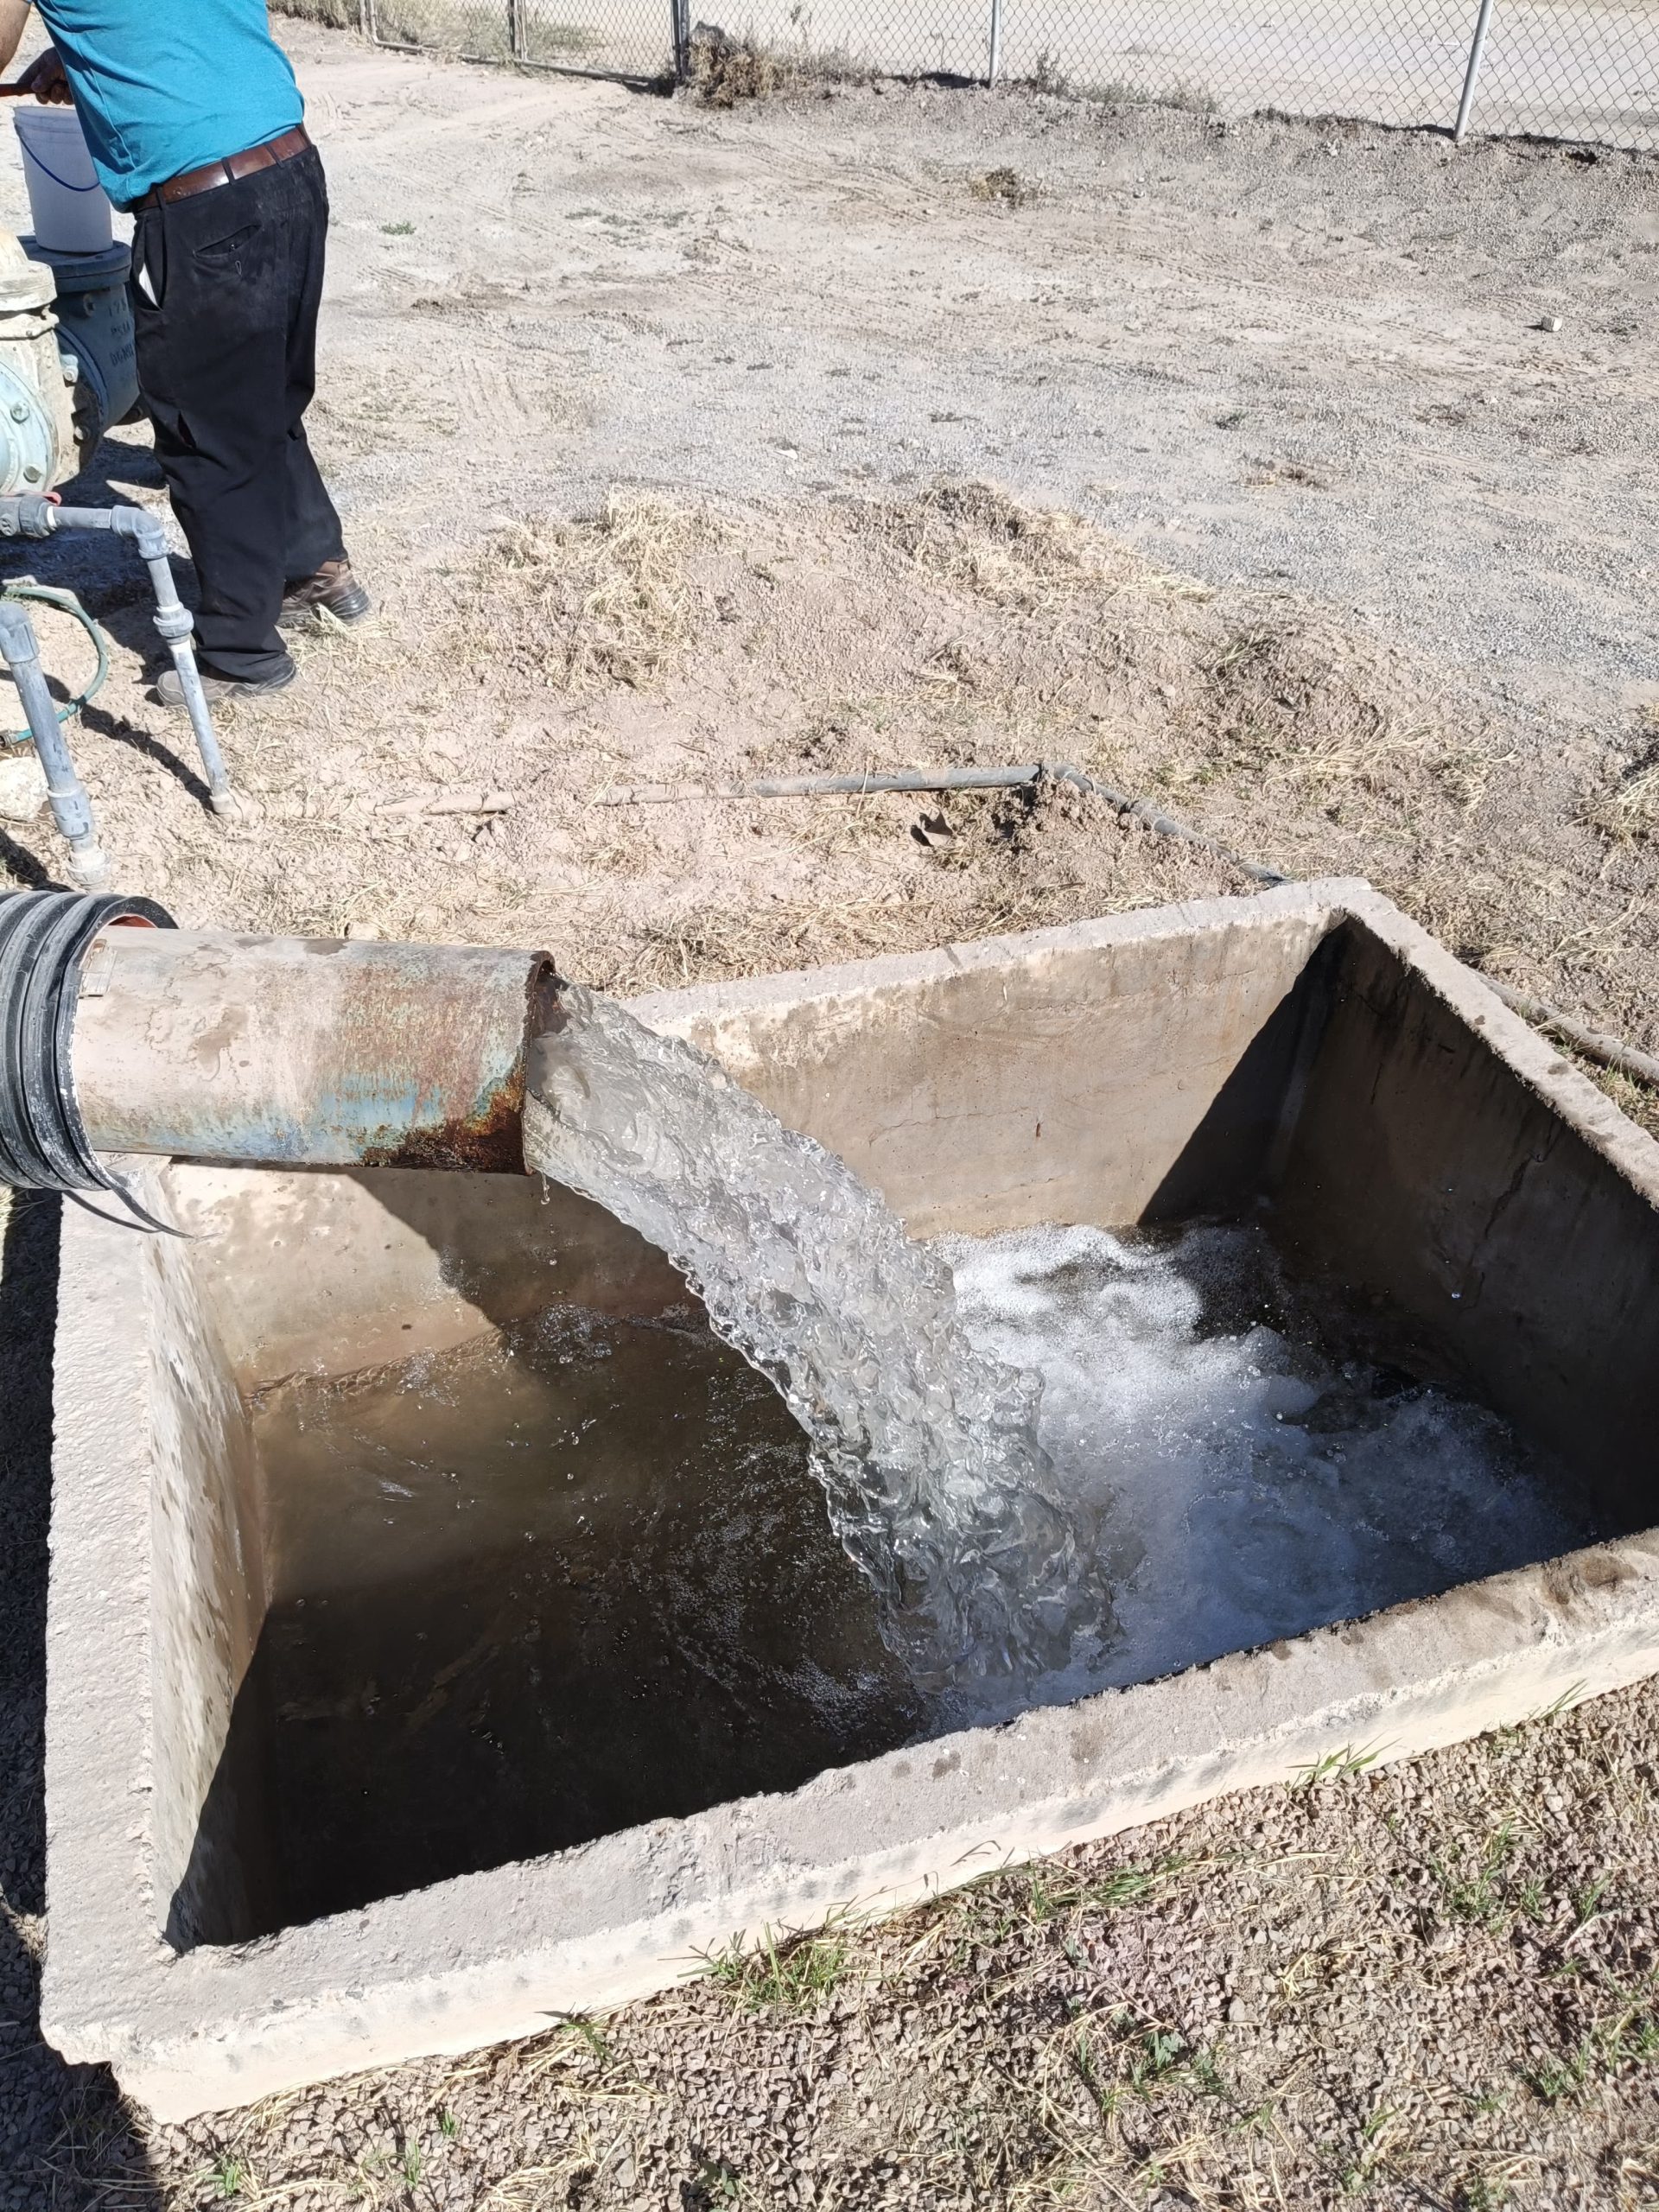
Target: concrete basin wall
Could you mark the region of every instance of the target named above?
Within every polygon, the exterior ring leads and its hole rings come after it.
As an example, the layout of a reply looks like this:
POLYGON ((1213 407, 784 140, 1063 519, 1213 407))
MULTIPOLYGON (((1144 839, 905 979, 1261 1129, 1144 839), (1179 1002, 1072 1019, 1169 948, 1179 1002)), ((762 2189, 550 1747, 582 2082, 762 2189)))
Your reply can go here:
MULTIPOLYGON (((1174 1676, 831 1771, 785 1796, 746 1799, 383 1901, 247 1944, 197 1942, 200 1927, 245 1922, 260 1876, 257 1776, 202 1814, 264 1602, 245 1396, 298 1369, 336 1375, 450 1344, 562 1298, 615 1313, 659 1312, 683 1293, 671 1268, 608 1218, 524 1179, 221 1171, 175 1163, 159 1176, 194 1242, 147 1238, 67 1209, 60 1291, 48 1713, 48 1916, 45 2031, 72 2060, 108 2059, 130 2092, 168 2119, 422 2052, 463 2050, 670 1984, 697 1949, 765 1924, 807 1925, 840 1905, 892 1905, 1008 1861, 1119 1829, 1360 1744, 1392 1758, 1527 1716, 1568 1689, 1613 1688, 1659 1665, 1659 1536, 1646 1533, 1174 1676)), ((1559 1450, 1589 1492, 1645 1529, 1659 1431, 1659 1150, 1458 963, 1363 885, 1329 881, 833 969, 658 996, 636 1011, 704 1045, 784 1116, 844 1154, 921 1233, 1270 1208, 1286 1247, 1391 1307, 1415 1344, 1559 1450)))

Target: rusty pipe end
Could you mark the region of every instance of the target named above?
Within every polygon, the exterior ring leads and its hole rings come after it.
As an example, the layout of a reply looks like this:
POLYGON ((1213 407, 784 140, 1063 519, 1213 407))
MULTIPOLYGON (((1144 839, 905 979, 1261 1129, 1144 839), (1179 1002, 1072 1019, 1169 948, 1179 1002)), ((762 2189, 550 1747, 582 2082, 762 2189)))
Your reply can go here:
POLYGON ((225 932, 107 932, 86 962, 72 1052, 75 1090, 90 1141, 99 1150, 277 1165, 403 1166, 522 1174, 526 1049, 530 1039, 556 1021, 561 981, 547 952, 405 944, 373 940, 276 938, 225 932))

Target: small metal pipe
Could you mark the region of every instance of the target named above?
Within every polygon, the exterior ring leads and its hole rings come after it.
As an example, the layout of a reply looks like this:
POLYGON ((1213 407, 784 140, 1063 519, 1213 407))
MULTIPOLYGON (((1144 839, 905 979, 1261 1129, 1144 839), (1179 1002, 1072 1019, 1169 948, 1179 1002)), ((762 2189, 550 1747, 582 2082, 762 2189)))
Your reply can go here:
POLYGON ((1480 0, 1453 135, 1455 143, 1461 143, 1466 132, 1476 93, 1494 0, 1480 0))
POLYGON ((1512 1010, 1539 1028, 1554 1033, 1585 1057, 1615 1071, 1630 1075, 1652 1089, 1659 1090, 1659 1058, 1605 1033, 1595 1031, 1554 1007, 1478 969, 1482 981, 1512 1010))
POLYGON ((145 556, 157 606, 153 622, 168 644, 208 785, 209 804, 216 813, 232 811, 235 804, 225 761, 219 746, 192 642, 193 620, 177 595, 169 559, 163 551, 159 557, 145 556))
POLYGON ((163 525, 158 517, 142 508, 91 509, 56 507, 44 502, 48 517, 47 531, 70 529, 98 530, 133 539, 149 572, 156 603, 155 627, 168 644, 208 784, 209 803, 217 813, 232 812, 236 804, 194 652, 192 618, 177 594, 163 525))
POLYGON ((1065 783, 1100 798, 1122 815, 1142 821, 1161 835, 1211 851, 1251 880, 1270 887, 1287 880, 1282 873, 1246 860, 1206 834, 1190 829, 1143 801, 1107 786, 1069 762, 1050 762, 978 767, 931 768, 836 775, 761 779, 734 785, 635 785, 601 794, 598 804, 653 804, 710 798, 750 798, 865 795, 881 792, 932 792, 1020 788, 1044 779, 1065 783))
POLYGON ((622 785, 600 793, 594 803, 605 805, 644 804, 715 799, 865 795, 885 792, 931 792, 956 790, 1012 788, 1034 782, 1043 772, 1042 764, 1020 764, 1006 766, 906 769, 902 771, 763 778, 734 784, 709 785, 690 784, 622 785))
POLYGON ((1036 781, 1043 772, 1040 764, 1021 764, 1007 766, 909 770, 887 772, 761 779, 737 788, 739 796, 761 798, 829 795, 863 795, 867 793, 1011 788, 1036 781))
POLYGON ((110 864, 97 839, 90 801, 74 768, 40 659, 37 641, 25 609, 15 601, 0 600, 0 652, 14 679, 35 751, 46 776, 48 799, 58 829, 71 848, 67 872, 78 887, 86 891, 102 890, 110 881, 110 864))
POLYGON ((989 41, 987 81, 988 89, 994 89, 1000 79, 1001 60, 1002 0, 991 0, 990 10, 989 41))
POLYGON ((279 1164, 397 1166, 524 1173, 521 1124, 526 1041, 556 1019, 558 984, 549 957, 538 952, 342 940, 268 938, 226 933, 108 930, 85 960, 71 1055, 75 1096, 88 1139, 95 1150, 279 1164))

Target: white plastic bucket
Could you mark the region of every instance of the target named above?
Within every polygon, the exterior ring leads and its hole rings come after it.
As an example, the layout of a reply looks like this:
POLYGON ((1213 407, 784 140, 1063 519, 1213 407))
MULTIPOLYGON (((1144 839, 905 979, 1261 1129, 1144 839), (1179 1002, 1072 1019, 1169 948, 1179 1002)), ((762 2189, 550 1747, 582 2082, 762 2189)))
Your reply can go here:
POLYGON ((30 103, 13 107, 13 118, 23 158, 24 175, 36 242, 48 250, 68 252, 97 252, 112 243, 112 207, 97 178, 78 116, 73 107, 30 103))

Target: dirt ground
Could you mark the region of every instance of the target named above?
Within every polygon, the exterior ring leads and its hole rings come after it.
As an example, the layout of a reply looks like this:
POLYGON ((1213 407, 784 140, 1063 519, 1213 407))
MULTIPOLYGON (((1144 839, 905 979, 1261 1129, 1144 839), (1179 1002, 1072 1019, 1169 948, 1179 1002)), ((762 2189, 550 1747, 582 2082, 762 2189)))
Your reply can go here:
MULTIPOLYGON (((409 58, 300 24, 289 30, 333 176, 337 223, 315 435, 381 610, 368 632, 311 640, 299 687, 231 719, 226 747, 258 820, 228 831, 201 809, 185 729, 144 698, 147 618, 136 578, 72 544, 40 550, 37 572, 81 583, 122 648, 78 744, 124 882, 165 899, 183 921, 548 944, 570 971, 617 989, 1057 918, 1241 881, 1127 828, 1103 804, 950 802, 935 843, 912 834, 925 805, 895 801, 602 803, 620 787, 914 763, 1071 759, 1287 870, 1369 874, 1476 963, 1640 1044, 1659 1041, 1653 974, 1659 747, 1655 514, 1659 506, 1659 167, 1637 158, 1304 125, 1003 96, 854 87, 731 108, 409 58)), ((107 441, 99 473, 124 497, 161 497, 141 432, 107 441)), ((0 850, 23 881, 60 860, 44 822, 0 850)), ((85 641, 50 616, 48 658, 78 677, 85 641)))
MULTIPOLYGON (((1655 657, 1659 166, 1567 151, 1020 97, 835 86, 728 109, 375 53, 349 36, 287 26, 334 182, 336 232, 315 435, 379 611, 363 631, 305 639, 301 683, 224 728, 247 817, 227 826, 205 811, 185 729, 147 699, 143 597, 109 550, 40 548, 34 572, 79 588, 116 640, 111 678, 73 739, 123 886, 163 898, 181 922, 550 945, 569 973, 617 990, 944 941, 1248 883, 1064 787, 981 799, 759 801, 716 795, 757 773, 1070 760, 1287 871, 1367 874, 1477 964, 1653 1050, 1659 1038, 1659 658, 1655 657), (701 794, 615 804, 641 785, 701 794)), ((1237 1800, 873 1929, 696 1974, 681 1993, 478 2060, 413 2067, 144 2140, 99 2074, 64 2069, 35 2038, 33 1976, 44 1937, 39 1751, 53 1212, 15 1209, 0 1303, 6 1579, 0 1591, 0 2206, 551 2207, 1210 2205, 1630 2206, 1659 2200, 1655 1694, 1643 1688, 1417 1764, 1237 1800)), ((142 431, 107 440, 86 494, 161 499, 142 431)), ((54 880, 62 854, 46 819, 7 826, 0 859, 22 884, 54 880)), ((79 682, 85 642, 46 616, 48 663, 79 682)), ((1649 1095, 1610 1081, 1621 1102, 1659 1128, 1649 1095)))

